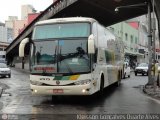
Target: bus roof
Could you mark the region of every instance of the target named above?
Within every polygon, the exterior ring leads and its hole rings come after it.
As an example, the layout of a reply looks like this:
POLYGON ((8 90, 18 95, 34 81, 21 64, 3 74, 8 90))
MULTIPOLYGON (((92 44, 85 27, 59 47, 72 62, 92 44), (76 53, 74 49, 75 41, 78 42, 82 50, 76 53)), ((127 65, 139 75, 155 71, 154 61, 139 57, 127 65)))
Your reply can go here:
POLYGON ((48 24, 57 23, 61 23, 74 22, 95 22, 96 20, 92 18, 82 17, 71 17, 67 18, 60 18, 52 19, 41 21, 36 23, 36 25, 48 24))

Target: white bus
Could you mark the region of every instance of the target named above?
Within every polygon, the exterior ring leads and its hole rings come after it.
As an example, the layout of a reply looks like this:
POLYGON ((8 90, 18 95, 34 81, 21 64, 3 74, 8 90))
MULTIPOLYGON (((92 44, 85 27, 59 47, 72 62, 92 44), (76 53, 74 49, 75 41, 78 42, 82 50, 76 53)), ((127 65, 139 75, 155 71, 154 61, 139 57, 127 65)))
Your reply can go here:
POLYGON ((104 27, 98 23, 95 19, 90 18, 76 17, 66 18, 52 19, 38 22, 35 25, 32 36, 32 39, 26 38, 20 43, 19 50, 19 56, 24 58, 24 48, 29 41, 31 46, 30 55, 30 82, 31 90, 33 95, 91 95, 97 92, 102 93, 104 88, 116 82, 119 86, 122 77, 124 56, 124 47, 121 41, 119 40, 111 33, 104 27))

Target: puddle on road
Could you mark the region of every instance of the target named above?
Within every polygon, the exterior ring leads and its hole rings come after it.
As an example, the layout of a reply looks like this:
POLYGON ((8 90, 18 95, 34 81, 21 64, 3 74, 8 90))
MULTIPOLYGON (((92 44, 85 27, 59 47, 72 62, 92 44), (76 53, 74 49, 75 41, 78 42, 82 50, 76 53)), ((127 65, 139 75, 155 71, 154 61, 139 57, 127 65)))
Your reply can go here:
POLYGON ((0 87, 5 90, 10 88, 8 85, 0 82, 0 87))
POLYGON ((140 85, 136 86, 133 86, 133 88, 138 88, 143 89, 144 85, 140 85))

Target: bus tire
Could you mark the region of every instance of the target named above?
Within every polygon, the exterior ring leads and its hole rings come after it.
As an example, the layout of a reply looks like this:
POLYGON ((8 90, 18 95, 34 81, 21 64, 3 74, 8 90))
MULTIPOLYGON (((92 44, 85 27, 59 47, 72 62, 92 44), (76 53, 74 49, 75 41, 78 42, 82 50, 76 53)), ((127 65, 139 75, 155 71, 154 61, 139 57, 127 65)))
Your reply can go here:
POLYGON ((8 77, 11 78, 11 74, 9 74, 8 77))
POLYGON ((157 82, 157 86, 159 86, 160 88, 160 82, 159 75, 158 73, 157 82))
POLYGON ((135 72, 135 76, 137 76, 137 72, 135 72))
POLYGON ((121 83, 121 80, 118 80, 116 83, 116 87, 119 87, 121 83))
POLYGON ((124 74, 125 73, 121 71, 120 78, 123 79, 124 74))
POLYGON ((52 95, 52 102, 56 102, 58 98, 58 96, 52 95))
POLYGON ((121 78, 120 73, 119 71, 118 77, 118 81, 116 82, 116 86, 119 87, 121 83, 121 78))
POLYGON ((101 78, 100 88, 98 92, 98 97, 101 97, 103 95, 104 91, 104 75, 102 75, 101 78))
POLYGON ((124 73, 123 79, 127 78, 126 77, 126 73, 124 73))

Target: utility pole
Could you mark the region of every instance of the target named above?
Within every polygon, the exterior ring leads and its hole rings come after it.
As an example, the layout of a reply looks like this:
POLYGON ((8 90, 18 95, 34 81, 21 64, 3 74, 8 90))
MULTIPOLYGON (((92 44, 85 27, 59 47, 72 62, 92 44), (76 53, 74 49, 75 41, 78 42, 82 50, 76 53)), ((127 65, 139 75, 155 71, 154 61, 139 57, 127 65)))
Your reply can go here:
POLYGON ((148 73, 148 81, 147 85, 153 85, 154 82, 153 82, 151 74, 152 64, 152 36, 151 21, 151 4, 149 1, 147 5, 148 5, 148 54, 149 58, 148 73))
MULTIPOLYGON (((155 2, 156 1, 152 0, 152 4, 153 8, 152 7, 153 11, 152 22, 152 29, 153 43, 153 59, 155 62, 156 58, 156 40, 155 35, 156 25, 155 20, 156 22, 155 13, 155 8, 154 4, 155 6, 155 2)), ((155 63, 154 62, 154 64, 155 64, 155 63)))
POLYGON ((155 0, 152 0, 152 8, 153 12, 152 23, 152 29, 153 43, 153 56, 154 64, 153 62, 155 69, 155 71, 153 72, 155 72, 153 77, 154 77, 153 81, 154 85, 154 91, 156 91, 156 86, 157 86, 156 82, 158 74, 157 76, 157 72, 156 68, 157 70, 156 64, 157 66, 156 59, 156 37, 155 33, 156 29, 156 24, 155 11, 155 0))

